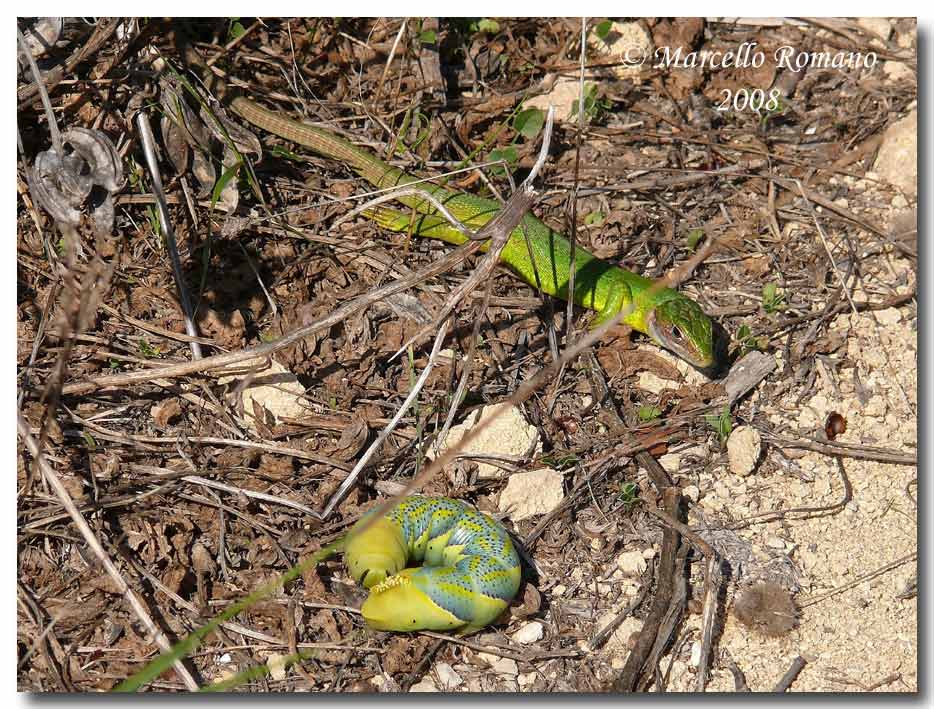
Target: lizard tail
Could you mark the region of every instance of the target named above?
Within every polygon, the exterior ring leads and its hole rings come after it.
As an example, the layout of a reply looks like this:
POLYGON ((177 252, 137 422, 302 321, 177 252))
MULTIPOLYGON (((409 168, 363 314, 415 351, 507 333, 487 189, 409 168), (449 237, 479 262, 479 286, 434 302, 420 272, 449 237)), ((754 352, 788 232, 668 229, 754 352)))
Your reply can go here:
POLYGON ((269 132, 308 148, 322 155, 348 164, 362 177, 378 188, 382 188, 405 183, 408 179, 402 171, 381 160, 367 151, 358 148, 345 139, 326 130, 295 121, 263 107, 251 100, 241 96, 233 99, 230 105, 233 111, 247 121, 269 132))

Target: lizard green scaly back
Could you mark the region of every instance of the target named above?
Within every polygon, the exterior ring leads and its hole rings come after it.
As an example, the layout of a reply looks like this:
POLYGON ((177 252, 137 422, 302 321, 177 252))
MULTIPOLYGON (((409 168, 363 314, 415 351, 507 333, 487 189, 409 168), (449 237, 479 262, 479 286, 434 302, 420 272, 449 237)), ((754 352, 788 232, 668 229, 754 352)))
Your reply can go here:
MULTIPOLYGON (((620 268, 598 258, 579 246, 575 250, 574 294, 569 293, 571 246, 566 238, 529 214, 512 234, 501 254, 501 261, 526 282, 549 294, 597 311, 596 325, 609 320, 623 309, 630 310, 622 321, 697 367, 710 367, 714 362, 713 331, 711 322, 696 302, 672 289, 654 287, 651 280, 620 268)), ((244 97, 236 97, 230 107, 244 119, 265 130, 350 166, 362 177, 379 189, 409 184, 417 180, 332 132, 283 117, 244 97)), ((416 235, 461 245, 466 238, 440 217, 430 202, 409 194, 396 199, 420 214, 416 216, 381 206, 368 211, 368 215, 386 228, 397 231, 411 230, 416 235)), ((449 190, 423 182, 416 186, 441 201, 452 214, 470 228, 479 229, 497 213, 500 207, 495 201, 449 190)))

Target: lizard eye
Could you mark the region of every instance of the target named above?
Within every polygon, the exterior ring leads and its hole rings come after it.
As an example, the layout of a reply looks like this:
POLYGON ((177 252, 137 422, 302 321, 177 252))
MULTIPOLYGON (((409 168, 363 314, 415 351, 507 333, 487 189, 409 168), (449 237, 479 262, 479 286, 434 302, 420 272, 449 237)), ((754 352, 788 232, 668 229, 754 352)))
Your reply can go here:
POLYGON ((682 340, 682 333, 679 327, 674 325, 671 330, 672 337, 678 340, 682 340))

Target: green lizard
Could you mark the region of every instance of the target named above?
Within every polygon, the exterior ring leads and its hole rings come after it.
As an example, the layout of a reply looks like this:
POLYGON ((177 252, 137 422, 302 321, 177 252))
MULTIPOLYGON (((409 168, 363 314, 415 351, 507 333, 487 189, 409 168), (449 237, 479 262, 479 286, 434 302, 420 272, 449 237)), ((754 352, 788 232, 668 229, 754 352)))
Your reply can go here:
MULTIPOLYGON (((704 368, 714 365, 713 324, 696 302, 673 289, 653 286, 652 281, 599 259, 578 246, 575 251, 574 303, 598 312, 594 326, 611 319, 624 308, 629 311, 622 321, 697 367, 704 368)), ((335 134, 281 116, 244 97, 236 97, 230 107, 245 120, 267 131, 349 165, 361 176, 379 189, 412 183, 416 179, 335 134)), ((567 300, 571 255, 571 242, 529 213, 512 234, 501 254, 501 261, 526 282, 551 295, 567 300)), ((405 231, 454 244, 464 244, 466 237, 437 214, 429 202, 412 195, 398 197, 398 201, 422 214, 415 218, 405 212, 383 207, 373 208, 366 213, 387 229, 405 231)), ((417 188, 433 195, 458 219, 472 229, 478 229, 488 222, 499 209, 498 202, 422 183, 417 188)))

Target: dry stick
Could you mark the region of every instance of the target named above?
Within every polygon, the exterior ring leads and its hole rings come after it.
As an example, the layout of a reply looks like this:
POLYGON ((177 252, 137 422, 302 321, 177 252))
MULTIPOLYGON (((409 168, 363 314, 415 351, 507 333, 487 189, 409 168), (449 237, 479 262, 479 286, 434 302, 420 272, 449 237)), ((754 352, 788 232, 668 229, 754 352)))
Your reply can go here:
MULTIPOLYGON (((549 106, 539 155, 529 174, 501 211, 506 214, 502 221, 495 219, 477 232, 476 238, 489 237, 490 245, 487 254, 459 291, 464 295, 486 278, 487 285, 484 291, 484 298, 476 317, 469 348, 465 360, 464 368, 445 421, 435 443, 439 446, 446 438, 467 385, 479 336, 479 327, 487 310, 492 290, 492 281, 489 277, 498 261, 502 251, 515 229, 523 222, 526 211, 530 208, 534 195, 533 183, 545 163, 550 146, 554 116, 554 108, 549 106)), ((538 277, 533 251, 529 248, 530 258, 538 281, 538 277)), ((528 247, 528 234, 523 225, 523 234, 528 247)))
POLYGON ((800 656, 797 656, 789 668, 778 683, 777 683, 772 691, 776 693, 782 693, 789 689, 792 684, 803 669, 807 664, 807 660, 800 656))
MULTIPOLYGON (((163 235, 170 256, 173 273, 183 313, 186 332, 193 338, 198 338, 199 334, 194 318, 194 314, 185 282, 173 226, 169 214, 155 152, 154 141, 147 113, 141 110, 137 115, 137 125, 157 202, 163 235)), ((196 340, 190 340, 189 345, 194 359, 202 359, 201 344, 196 340)))
POLYGON ((705 691, 709 669, 709 661, 723 581, 722 560, 716 549, 684 523, 657 509, 648 508, 649 512, 678 531, 708 560, 705 572, 705 586, 702 622, 701 652, 696 683, 696 691, 701 692, 705 691))
MULTIPOLYGON (((584 80, 586 53, 586 32, 587 18, 582 16, 580 32, 580 58, 578 104, 578 127, 575 144, 575 155, 571 212, 570 235, 570 261, 568 287, 568 294, 574 294, 576 255, 577 227, 577 208, 578 196, 581 146, 585 127, 585 85, 584 80)), ((573 339, 573 298, 569 298, 567 302, 566 317, 566 327, 565 346, 573 339)), ((555 388, 558 388, 559 377, 555 388)))
POLYGON ((643 583, 639 593, 635 599, 622 611, 618 614, 587 643, 587 648, 589 652, 593 652, 599 649, 619 627, 625 619, 631 615, 641 604, 647 595, 651 587, 651 576, 648 576, 649 580, 643 583))
POLYGON ((845 584, 825 593, 806 600, 798 605, 802 609, 818 603, 858 585, 863 582, 881 575, 917 558, 917 552, 912 552, 875 570, 862 575, 845 584))
POLYGON ((722 661, 733 676, 734 682, 734 691, 738 693, 743 692, 750 692, 744 673, 736 664, 729 652, 725 650, 722 661))
POLYGON ((379 99, 383 85, 390 69, 391 64, 397 50, 399 44, 405 32, 407 24, 407 19, 403 19, 389 53, 373 99, 374 104, 379 99))
MULTIPOLYGON (((206 445, 214 445, 227 446, 259 450, 278 455, 284 455, 332 466, 341 470, 347 470, 351 467, 346 463, 324 455, 298 449, 275 445, 256 441, 199 436, 168 436, 164 437, 146 436, 126 436, 102 427, 93 422, 79 417, 75 414, 71 414, 74 421, 96 433, 104 439, 128 445, 144 445, 145 450, 148 445, 176 445, 180 443, 194 443, 206 445)), ((158 450, 150 447, 149 450, 158 450)))
POLYGON ((31 52, 27 49, 25 39, 17 26, 17 36, 21 54, 26 58, 32 72, 37 90, 40 94, 46 115, 53 149, 59 156, 63 156, 63 146, 60 132, 56 122, 49 97, 46 88, 34 57, 31 52))
MULTIPOLYGON (((667 614, 673 594, 674 578, 677 572, 676 558, 680 542, 680 536, 673 526, 666 526, 663 533, 662 546, 657 575, 658 583, 650 612, 620 674, 611 685, 614 692, 634 692, 641 676, 642 670, 655 645, 663 619, 667 614)), ((679 488, 669 484, 662 492, 665 508, 677 514, 681 498, 679 488)))
MULTIPOLYGON (((18 433, 32 456, 47 482, 54 491, 88 545, 97 557, 115 584, 138 618, 163 652, 171 652, 171 643, 153 621, 142 602, 128 585, 86 521, 77 509, 69 493, 57 475, 48 464, 31 434, 29 425, 20 412, 16 412, 18 433)), ((174 665, 177 674, 191 691, 197 691, 199 686, 181 660, 175 660, 174 665)))
POLYGON ((717 554, 707 558, 707 565, 705 571, 705 589, 702 622, 701 648, 696 685, 696 691, 701 692, 705 691, 709 673, 709 659, 713 644, 719 607, 719 601, 723 583, 722 562, 717 554))
POLYGON ((895 450, 859 444, 852 444, 838 441, 830 442, 823 442, 811 439, 803 438, 791 440, 766 433, 764 437, 767 442, 778 447, 808 450, 831 456, 838 456, 899 465, 917 466, 917 454, 913 455, 901 453, 895 450))
POLYGON ((116 375, 98 377, 66 385, 62 390, 62 394, 71 395, 85 394, 102 388, 119 387, 148 382, 156 378, 175 378, 212 370, 260 357, 267 357, 323 329, 328 328, 376 302, 447 271, 463 261, 471 254, 480 249, 480 242, 471 242, 460 247, 446 256, 439 259, 423 270, 370 291, 344 304, 327 315, 272 342, 257 345, 239 351, 212 356, 195 361, 153 368, 116 375))

